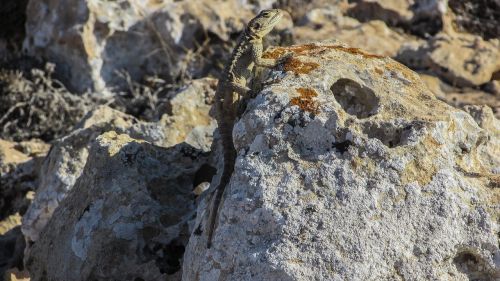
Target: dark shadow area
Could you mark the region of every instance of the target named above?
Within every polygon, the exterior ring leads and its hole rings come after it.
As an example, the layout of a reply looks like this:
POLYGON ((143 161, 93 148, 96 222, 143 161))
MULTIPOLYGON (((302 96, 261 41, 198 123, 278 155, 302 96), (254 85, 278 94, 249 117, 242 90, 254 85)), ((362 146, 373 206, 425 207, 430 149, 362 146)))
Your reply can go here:
POLYGON ((197 187, 200 184, 204 182, 208 182, 210 183, 212 179, 216 174, 218 170, 214 167, 208 164, 203 164, 200 168, 195 174, 193 184, 193 188, 197 187))
POLYGON ((16 268, 23 271, 23 253, 25 246, 24 238, 21 232, 20 226, 17 226, 9 231, 3 235, 0 235, 0 280, 3 280, 6 271, 13 268, 16 268))
POLYGON ((83 172, 67 195, 60 203, 37 241, 32 246, 26 260, 26 265, 34 279, 48 272, 47 280, 58 280, 58 276, 78 271, 85 272, 87 280, 123 280, 126 275, 133 280, 151 280, 151 274, 158 271, 162 276, 179 274, 185 249, 191 235, 189 225, 190 221, 195 218, 197 197, 192 190, 196 180, 201 181, 209 181, 212 169, 209 165, 210 153, 201 151, 185 143, 166 148, 147 143, 129 142, 111 154, 100 149, 107 149, 105 145, 93 145, 83 172), (79 238, 75 236, 74 230, 77 226, 93 220, 100 217, 86 236, 90 244, 85 244, 86 260, 84 266, 73 250, 79 238), (55 272, 51 269, 63 255, 68 258, 67 265, 62 272, 55 272), (149 272, 139 273, 138 267, 149 268, 149 272), (121 233, 126 233, 129 238, 123 239, 121 233), (117 210, 125 211, 112 215, 117 210))
MULTIPOLYGON (((428 38, 435 35, 442 30, 443 26, 442 19, 438 11, 432 14, 415 15, 411 18, 405 18, 396 11, 391 10, 384 7, 377 2, 360 1, 356 0, 350 0, 351 3, 356 3, 356 5, 352 7, 347 11, 347 15, 357 19, 361 22, 366 22, 374 20, 380 20, 385 22, 389 26, 395 28, 399 28, 411 34, 424 38, 428 38)), ((409 10, 417 11, 420 7, 418 2, 411 5, 409 10)))
POLYGON ((376 114, 379 106, 379 99, 371 89, 367 87, 365 87, 354 81, 349 79, 338 79, 330 88, 336 100, 342 107, 345 112, 360 119, 372 116, 376 114))
POLYGON ((486 40, 497 38, 500 38, 500 2, 495 0, 476 0, 472 1, 454 0, 449 0, 449 6, 456 16, 455 17, 455 22, 456 26, 471 33, 481 36, 486 40))
POLYGON ((17 165, 7 172, 3 172, 0 176, 0 221, 16 213, 23 215, 26 211, 30 203, 30 200, 26 198, 26 194, 30 191, 34 191, 36 187, 38 175, 35 169, 35 160, 31 160, 17 165))
POLYGON ((3 0, 0 6, 0 40, 7 40, 7 47, 9 51, 16 52, 20 50, 25 34, 26 8, 29 0, 3 0))
POLYGON ((415 141, 415 138, 425 130, 425 122, 420 121, 416 120, 417 121, 407 121, 399 123, 400 124, 388 122, 386 124, 382 123, 377 123, 367 122, 362 125, 362 129, 365 134, 370 138, 375 138, 381 141, 385 145, 390 148, 405 145, 409 142, 415 141))
POLYGON ((498 280, 499 276, 493 276, 493 271, 488 271, 489 266, 486 263, 481 257, 469 251, 462 251, 456 255, 453 261, 458 270, 466 275, 470 281, 485 281, 498 280))

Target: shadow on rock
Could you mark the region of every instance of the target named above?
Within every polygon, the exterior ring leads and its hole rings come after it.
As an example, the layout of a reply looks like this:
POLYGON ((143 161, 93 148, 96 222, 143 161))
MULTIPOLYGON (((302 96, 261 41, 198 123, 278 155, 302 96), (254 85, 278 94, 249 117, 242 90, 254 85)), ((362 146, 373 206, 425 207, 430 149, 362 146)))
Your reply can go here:
POLYGON ((73 188, 55 211, 39 238, 31 247, 26 259, 26 265, 33 280, 181 280, 180 269, 185 246, 189 238, 191 222, 195 215, 197 196, 193 193, 196 174, 206 174, 202 170, 207 168, 208 154, 183 143, 167 148, 160 147, 122 135, 112 131, 99 136, 91 148, 88 160, 83 172, 73 188))

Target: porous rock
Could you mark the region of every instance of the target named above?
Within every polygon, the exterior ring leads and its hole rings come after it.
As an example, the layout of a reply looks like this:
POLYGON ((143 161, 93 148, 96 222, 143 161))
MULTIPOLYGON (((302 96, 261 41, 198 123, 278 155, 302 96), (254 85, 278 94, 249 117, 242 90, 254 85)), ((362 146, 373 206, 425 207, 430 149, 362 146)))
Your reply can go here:
POLYGON ((197 149, 208 151, 212 140, 212 133, 216 123, 209 115, 210 106, 213 101, 214 90, 210 87, 214 84, 214 79, 202 79, 193 81, 180 90, 164 105, 165 112, 159 122, 142 122, 131 116, 105 106, 101 106, 87 115, 72 133, 54 142, 52 149, 44 161, 40 175, 40 183, 37 189, 35 199, 24 216, 22 229, 27 241, 38 241, 39 232, 43 229, 57 207, 80 176, 88 160, 88 152, 95 138, 104 132, 112 130, 121 133, 127 134, 134 138, 144 140, 163 147, 169 147, 185 141, 197 149))
MULTIPOLYGON (((275 49, 265 56, 275 57, 291 51, 295 55, 280 68, 270 72, 268 84, 248 105, 246 111, 233 130, 234 141, 238 154, 235 170, 225 192, 212 247, 207 249, 205 201, 199 204, 197 221, 202 223, 202 232, 193 233, 186 249, 183 266, 183 280, 493 280, 500 277, 500 252, 498 243, 499 185, 498 133, 483 125, 479 126, 471 115, 436 99, 416 73, 391 59, 374 55, 342 45, 311 44, 275 49)), ((489 120, 493 116, 485 111, 474 115, 477 120, 489 120)))
POLYGON ((32 281, 51 280, 180 280, 180 269, 182 256, 189 232, 189 222, 193 217, 195 209, 195 196, 192 192, 196 175, 206 161, 207 154, 184 143, 168 148, 159 147, 110 130, 98 137, 90 149, 87 163, 74 187, 60 204, 32 247, 26 259, 26 263, 32 281))

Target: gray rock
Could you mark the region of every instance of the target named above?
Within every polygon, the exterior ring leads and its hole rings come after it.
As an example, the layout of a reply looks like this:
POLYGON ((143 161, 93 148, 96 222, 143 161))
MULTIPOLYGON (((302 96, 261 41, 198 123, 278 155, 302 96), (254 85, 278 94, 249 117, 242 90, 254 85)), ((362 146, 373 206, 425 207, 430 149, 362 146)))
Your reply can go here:
MULTIPOLYGON (((27 241, 34 242, 38 240, 40 231, 44 228, 54 211, 65 197, 68 191, 72 189, 76 181, 81 175, 83 169, 87 162, 88 152, 90 146, 96 137, 105 132, 111 130, 115 130, 121 132, 129 132, 133 131, 134 123, 138 122, 134 118, 105 106, 103 106, 90 113, 82 123, 79 128, 67 136, 55 141, 41 168, 40 175, 39 184, 36 190, 35 198, 23 218, 22 230, 27 241)), ((148 139, 146 134, 142 137, 148 139)))
POLYGON ((199 78, 206 67, 201 62, 206 60, 193 59, 193 51, 206 39, 205 34, 211 34, 227 41, 230 34, 242 29, 246 20, 252 17, 251 5, 243 5, 238 0, 224 1, 205 1, 202 6, 196 1, 153 1, 131 0, 120 1, 48 0, 34 0, 29 2, 27 10, 26 37, 23 48, 30 54, 58 64, 57 71, 62 77, 65 84, 73 90, 80 92, 91 89, 104 94, 107 87, 125 86, 125 81, 115 71, 127 71, 134 80, 143 78, 145 75, 158 74, 170 83, 181 74, 199 78))
POLYGON ((461 87, 473 87, 485 84, 492 80, 494 74, 500 70, 500 40, 496 39, 484 40, 479 36, 462 33, 456 33, 450 29, 446 32, 440 33, 426 42, 422 42, 405 45, 399 50, 398 60, 410 67, 416 69, 428 69, 445 81, 454 86, 461 87))
POLYGON ((48 223, 32 246, 26 258, 26 263, 32 281, 47 280, 179 280, 182 255, 189 236, 189 223, 194 216, 196 196, 192 191, 196 184, 195 180, 208 159, 207 154, 184 143, 168 148, 163 148, 110 131, 98 137, 89 152, 88 160, 82 173, 74 187, 61 202, 48 223))
POLYGON ((209 115, 210 106, 212 102, 214 91, 211 87, 214 83, 214 79, 199 79, 192 82, 173 96, 164 107, 169 108, 171 113, 165 113, 158 122, 142 122, 131 116, 112 109, 106 106, 102 106, 88 114, 71 134, 54 142, 51 150, 41 168, 40 179, 35 198, 23 218, 22 231, 28 241, 33 242, 38 240, 40 231, 44 228, 54 211, 65 197, 68 191, 72 189, 88 161, 88 152, 95 138, 103 133, 111 130, 127 134, 134 138, 144 140, 160 146, 169 147, 184 142, 204 151, 208 151, 212 141, 212 134, 216 123, 209 115))
POLYGON ((429 67, 437 74, 451 84, 462 87, 468 87, 481 85, 490 81, 494 73, 500 70, 500 39, 492 39, 487 41, 478 36, 460 33, 448 35, 442 33, 428 42, 429 53, 428 54, 429 67))
MULTIPOLYGON (((484 125, 479 126, 469 114, 437 100, 424 84, 417 74, 395 61, 341 45, 312 44, 285 48, 277 48, 266 54, 271 58, 290 51, 295 55, 282 68, 269 73, 275 83, 268 84, 249 104, 246 112, 237 123, 233 131, 235 145, 238 152, 235 171, 225 193, 211 250, 206 248, 206 232, 191 236, 184 257, 182 280, 494 280, 500 277, 500 253, 497 235, 499 231, 498 170, 500 164, 498 135, 484 125)), ((197 221, 206 229, 206 199, 198 207, 197 221)), ((474 114, 477 120, 488 120, 494 116, 486 113, 474 114)))

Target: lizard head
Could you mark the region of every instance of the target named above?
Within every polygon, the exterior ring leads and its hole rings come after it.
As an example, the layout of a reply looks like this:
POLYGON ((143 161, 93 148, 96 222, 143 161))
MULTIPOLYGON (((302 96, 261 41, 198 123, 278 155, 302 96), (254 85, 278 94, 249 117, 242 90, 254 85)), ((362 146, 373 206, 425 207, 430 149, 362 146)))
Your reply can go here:
POLYGON ((247 30, 252 36, 256 37, 261 38, 268 34, 280 20, 285 12, 279 9, 266 9, 268 10, 263 10, 254 18, 248 23, 247 30))

